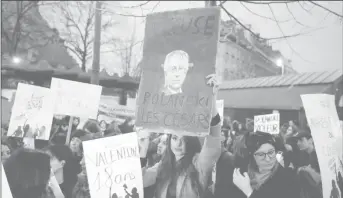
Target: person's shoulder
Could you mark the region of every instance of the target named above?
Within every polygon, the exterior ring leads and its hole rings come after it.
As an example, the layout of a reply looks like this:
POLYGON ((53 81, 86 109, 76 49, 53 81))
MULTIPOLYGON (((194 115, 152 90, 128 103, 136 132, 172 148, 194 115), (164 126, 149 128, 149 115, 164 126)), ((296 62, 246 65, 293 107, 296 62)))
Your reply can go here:
POLYGON ((232 160, 234 157, 234 155, 230 152, 226 150, 222 152, 221 157, 226 160, 232 160))
POLYGON ((296 176, 296 172, 292 169, 287 167, 282 167, 284 166, 279 165, 276 175, 278 176, 276 177, 283 178, 284 181, 289 182, 295 180, 296 176))
POLYGON ((234 160, 234 156, 231 152, 227 151, 223 151, 221 154, 221 155, 218 161, 219 163, 232 164, 233 164, 234 160))

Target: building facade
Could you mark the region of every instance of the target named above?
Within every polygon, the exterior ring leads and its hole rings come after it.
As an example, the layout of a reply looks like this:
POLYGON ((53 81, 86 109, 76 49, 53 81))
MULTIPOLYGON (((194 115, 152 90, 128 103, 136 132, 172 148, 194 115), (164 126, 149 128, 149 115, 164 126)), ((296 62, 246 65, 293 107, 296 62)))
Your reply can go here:
POLYGON ((229 21, 222 21, 220 35, 220 39, 217 56, 217 70, 223 81, 242 79, 249 78, 271 76, 283 74, 296 73, 296 72, 291 66, 291 62, 283 57, 281 53, 272 49, 272 48, 267 42, 256 38, 248 31, 235 23, 235 22, 231 20, 229 21), (282 62, 283 68, 277 65, 278 60, 282 62))

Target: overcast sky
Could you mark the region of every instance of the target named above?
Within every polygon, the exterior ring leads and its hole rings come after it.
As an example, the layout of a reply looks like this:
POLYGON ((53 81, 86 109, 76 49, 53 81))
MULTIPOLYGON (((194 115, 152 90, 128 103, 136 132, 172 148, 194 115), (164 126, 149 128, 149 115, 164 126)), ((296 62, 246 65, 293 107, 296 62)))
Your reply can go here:
MULTIPOLYGON (((255 14, 252 13, 243 6, 241 2, 233 1, 227 1, 224 5, 227 10, 245 24, 251 24, 254 32, 259 33, 265 38, 278 37, 282 36, 280 29, 281 28, 285 35, 291 35, 303 32, 307 33, 306 35, 285 39, 275 40, 271 41, 274 49, 280 50, 285 57, 291 59, 293 67, 300 72, 305 72, 338 69, 342 69, 343 63, 342 56, 343 34, 342 30, 343 26, 337 17, 318 7, 314 7, 307 1, 303 7, 298 3, 292 3, 288 5, 293 15, 292 17, 285 4, 272 4, 271 7, 277 20, 285 22, 279 23, 274 22, 272 13, 268 5, 259 5, 244 3, 245 6, 255 14), (293 16, 297 19, 299 23, 293 20, 293 16), (263 15, 264 18, 256 15, 263 15)), ((144 3, 145 1, 124 2, 122 1, 112 2, 104 2, 104 9, 117 13, 140 15, 149 13, 155 7, 154 12, 200 7, 204 7, 204 1, 161 1, 163 2, 152 1, 140 8, 129 9, 127 8, 123 9, 122 6, 134 6, 144 3)), ((115 34, 121 37, 128 37, 133 29, 134 20, 136 20, 136 27, 137 33, 136 37, 137 41, 144 39, 145 18, 139 17, 129 17, 117 16, 119 24, 103 34, 115 34)), ((117 72, 120 68, 113 66, 118 64, 119 59, 112 54, 103 54, 101 58, 102 65, 106 65, 111 72, 117 72)), ((342 2, 336 1, 314 1, 342 15, 343 11, 343 6, 342 2)), ((141 53, 142 45, 136 45, 137 60, 141 58, 141 53)), ((226 20, 229 19, 225 12, 221 11, 222 19, 226 20)))

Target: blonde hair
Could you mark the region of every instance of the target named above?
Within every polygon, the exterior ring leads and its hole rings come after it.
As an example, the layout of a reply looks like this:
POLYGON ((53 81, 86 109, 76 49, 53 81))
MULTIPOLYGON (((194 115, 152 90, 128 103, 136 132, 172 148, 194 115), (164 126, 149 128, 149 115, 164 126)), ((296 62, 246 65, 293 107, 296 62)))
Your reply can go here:
POLYGON ((182 50, 175 50, 171 52, 166 55, 165 60, 163 65, 162 63, 162 66, 165 70, 165 65, 167 65, 167 63, 171 58, 176 57, 182 60, 187 60, 187 61, 189 64, 188 65, 189 68, 193 67, 193 63, 189 63, 189 59, 189 57, 188 53, 182 50))

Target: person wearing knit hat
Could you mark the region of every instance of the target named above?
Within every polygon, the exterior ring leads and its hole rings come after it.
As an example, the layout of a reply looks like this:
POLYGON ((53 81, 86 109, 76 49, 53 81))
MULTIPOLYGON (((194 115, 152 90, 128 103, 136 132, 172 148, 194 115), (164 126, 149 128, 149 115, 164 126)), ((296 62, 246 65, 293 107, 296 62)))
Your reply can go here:
POLYGON ((296 174, 290 170, 279 165, 276 156, 281 147, 277 143, 275 139, 271 134, 258 131, 245 134, 245 141, 246 147, 249 153, 249 162, 247 172, 242 172, 239 168, 234 170, 233 177, 233 182, 242 192, 246 197, 263 198, 267 197, 290 198, 300 198, 300 191, 296 183, 296 174))

